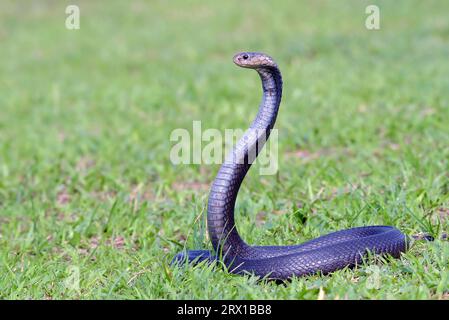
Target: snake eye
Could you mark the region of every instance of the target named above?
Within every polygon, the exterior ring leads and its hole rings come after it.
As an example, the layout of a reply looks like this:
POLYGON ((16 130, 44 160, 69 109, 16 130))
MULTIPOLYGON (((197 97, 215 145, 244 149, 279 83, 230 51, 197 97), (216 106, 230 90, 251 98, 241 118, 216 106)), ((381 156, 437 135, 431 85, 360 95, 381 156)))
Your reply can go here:
POLYGON ((245 54, 241 57, 245 60, 246 60, 250 57, 246 54, 245 54))

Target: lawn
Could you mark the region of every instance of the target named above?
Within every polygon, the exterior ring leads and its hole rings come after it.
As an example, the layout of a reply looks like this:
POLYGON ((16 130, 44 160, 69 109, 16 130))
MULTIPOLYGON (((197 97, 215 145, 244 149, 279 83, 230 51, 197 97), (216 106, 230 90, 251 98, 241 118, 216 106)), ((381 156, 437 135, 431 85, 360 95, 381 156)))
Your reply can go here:
POLYGON ((172 268, 167 263, 182 248, 211 248, 204 228, 208 190, 219 165, 172 165, 170 133, 177 128, 192 130, 192 121, 201 121, 203 129, 247 128, 256 113, 261 91, 256 73, 233 66, 232 55, 242 50, 263 51, 275 57, 284 75, 284 95, 276 127, 279 131, 279 174, 260 177, 257 167, 251 170, 240 191, 236 209, 238 230, 249 244, 295 244, 335 230, 364 225, 381 224, 394 225, 409 235, 427 231, 437 237, 449 229, 449 1, 392 1, 170 1, 10 1, 0 1, 0 297, 4 299, 374 299, 449 299, 449 241, 417 242, 397 261, 375 261, 326 276, 316 275, 292 280, 286 285, 257 281, 255 277, 230 275, 223 270, 206 266, 172 268), (365 6, 376 3, 380 9, 380 30, 365 29, 365 6), (67 4, 77 4, 80 9, 80 30, 68 30, 65 26, 67 4))

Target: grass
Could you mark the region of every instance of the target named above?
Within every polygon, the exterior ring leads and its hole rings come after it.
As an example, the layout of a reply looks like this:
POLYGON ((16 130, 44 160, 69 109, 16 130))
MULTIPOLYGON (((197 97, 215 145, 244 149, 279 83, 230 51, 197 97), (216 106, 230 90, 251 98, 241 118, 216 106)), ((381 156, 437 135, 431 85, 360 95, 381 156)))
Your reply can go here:
POLYGON ((218 169, 217 165, 174 165, 169 161, 170 133, 174 128, 192 128, 192 120, 201 120, 204 128, 246 128, 255 114, 261 90, 255 73, 234 67, 230 58, 240 50, 264 51, 275 57, 283 71, 285 90, 277 125, 279 132, 279 175, 260 177, 254 167, 245 181, 237 202, 237 225, 244 238, 252 244, 295 244, 338 229, 371 224, 392 224, 408 234, 429 232, 437 236, 449 229, 449 106, 449 34, 448 3, 441 1, 334 1, 286 2, 226 1, 212 2, 186 1, 110 2, 90 1, 7 1, 0 3, 0 257, 0 299, 136 299, 318 299, 447 299, 449 294, 449 242, 416 243, 399 261, 373 261, 354 270, 341 270, 329 276, 312 276, 293 280, 286 286, 256 281, 254 277, 240 277, 206 266, 170 268, 167 263, 181 248, 211 248, 203 228, 208 187, 218 169), (364 25, 366 5, 374 3, 381 7, 381 30, 369 32, 364 25), (79 4, 81 12, 81 30, 71 32, 65 28, 65 5, 79 4))

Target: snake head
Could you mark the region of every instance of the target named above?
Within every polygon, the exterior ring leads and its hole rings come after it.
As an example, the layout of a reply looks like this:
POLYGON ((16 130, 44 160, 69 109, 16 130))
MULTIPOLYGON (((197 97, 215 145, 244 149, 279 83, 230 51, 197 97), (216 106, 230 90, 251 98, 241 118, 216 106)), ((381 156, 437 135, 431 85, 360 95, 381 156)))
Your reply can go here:
POLYGON ((232 58, 235 64, 241 67, 255 69, 263 67, 272 67, 277 68, 276 62, 269 56, 265 54, 257 52, 242 52, 237 54, 232 58))

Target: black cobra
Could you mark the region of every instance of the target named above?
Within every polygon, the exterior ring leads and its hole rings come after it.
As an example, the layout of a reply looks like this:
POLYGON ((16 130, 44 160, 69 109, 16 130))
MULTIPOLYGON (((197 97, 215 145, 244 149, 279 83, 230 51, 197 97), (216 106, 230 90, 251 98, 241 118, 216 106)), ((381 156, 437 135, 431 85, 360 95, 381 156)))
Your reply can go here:
POLYGON ((246 52, 234 55, 234 63, 239 66, 256 70, 262 80, 263 95, 257 116, 221 167, 212 185, 209 197, 207 217, 209 235, 215 252, 203 250, 193 250, 180 253, 174 258, 174 262, 197 262, 206 260, 213 261, 221 259, 232 273, 248 273, 271 279, 288 279, 294 276, 310 275, 320 272, 325 274, 361 263, 367 253, 382 255, 389 255, 396 258, 407 249, 407 237, 394 227, 388 226, 374 226, 358 227, 328 234, 299 245, 283 246, 250 246, 241 239, 234 222, 234 208, 239 188, 253 161, 265 142, 268 138, 275 123, 282 94, 282 78, 279 68, 272 58, 262 53, 246 52))

